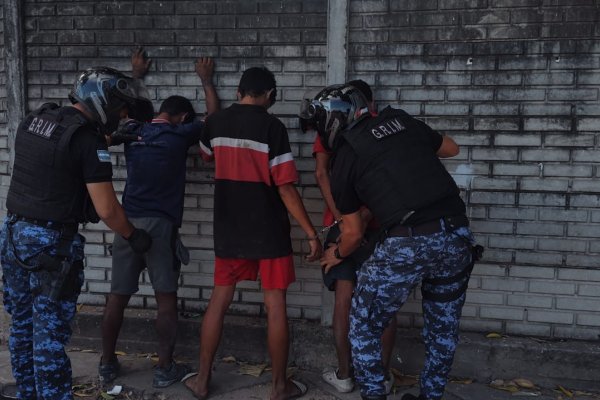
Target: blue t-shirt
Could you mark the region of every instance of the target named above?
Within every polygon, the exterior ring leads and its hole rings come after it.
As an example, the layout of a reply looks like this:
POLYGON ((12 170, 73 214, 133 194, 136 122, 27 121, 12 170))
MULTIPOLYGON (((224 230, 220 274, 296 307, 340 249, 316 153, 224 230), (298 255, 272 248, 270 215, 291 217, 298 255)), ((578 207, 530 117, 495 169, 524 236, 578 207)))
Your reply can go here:
POLYGON ((166 217, 179 227, 182 222, 184 196, 186 176, 186 160, 189 147, 198 143, 203 126, 203 122, 194 122, 186 124, 173 125, 162 119, 155 119, 150 123, 145 124, 136 132, 142 140, 125 145, 125 153, 127 169, 127 178, 122 200, 123 207, 129 217, 166 217))

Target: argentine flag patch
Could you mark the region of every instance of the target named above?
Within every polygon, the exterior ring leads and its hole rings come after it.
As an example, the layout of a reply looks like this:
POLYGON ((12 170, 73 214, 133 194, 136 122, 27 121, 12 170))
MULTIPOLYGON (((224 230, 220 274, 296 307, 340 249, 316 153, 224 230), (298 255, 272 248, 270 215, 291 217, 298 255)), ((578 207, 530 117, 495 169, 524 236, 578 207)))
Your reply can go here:
POLYGON ((110 154, 108 150, 97 150, 97 152, 98 158, 100 162, 111 162, 110 154))

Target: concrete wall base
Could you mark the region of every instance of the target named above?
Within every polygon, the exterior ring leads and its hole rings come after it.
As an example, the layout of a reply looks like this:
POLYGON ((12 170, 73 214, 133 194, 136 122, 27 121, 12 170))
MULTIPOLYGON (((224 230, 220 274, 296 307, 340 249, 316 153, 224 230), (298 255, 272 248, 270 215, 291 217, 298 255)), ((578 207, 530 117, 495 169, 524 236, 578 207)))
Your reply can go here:
MULTIPOLYGON (((559 384, 565 387, 587 390, 600 390, 600 383, 596 375, 600 369, 600 344, 595 342, 573 341, 551 341, 533 338, 505 337, 498 339, 488 339, 484 335, 475 333, 463 333, 452 370, 452 376, 470 378, 486 383, 494 379, 528 378, 541 387, 554 387, 559 384)), ((317 323, 295 320, 290 323, 291 342, 290 361, 303 369, 320 370, 327 366, 336 364, 331 328, 324 327, 317 323)), ((266 319, 255 317, 228 316, 225 321, 224 332, 218 356, 233 355, 236 359, 252 362, 262 362, 268 359, 266 340, 266 319)), ((154 312, 149 310, 127 310, 127 315, 120 336, 118 349, 128 352, 153 352, 156 347, 156 336, 153 326, 154 312)), ((424 346, 417 330, 398 330, 393 360, 394 367, 407 374, 417 374, 423 364, 424 346)), ((73 325, 74 331, 71 345, 90 348, 100 348, 100 326, 103 307, 85 307, 77 316, 73 325)), ((180 316, 176 353, 191 358, 198 354, 201 315, 180 316)))

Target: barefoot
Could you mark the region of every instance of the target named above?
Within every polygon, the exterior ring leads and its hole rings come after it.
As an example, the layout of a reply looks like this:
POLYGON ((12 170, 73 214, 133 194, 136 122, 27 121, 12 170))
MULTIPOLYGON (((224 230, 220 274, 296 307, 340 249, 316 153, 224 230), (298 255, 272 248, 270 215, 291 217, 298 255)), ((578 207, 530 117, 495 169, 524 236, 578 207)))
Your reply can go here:
POLYGON ((208 378, 203 382, 199 374, 195 376, 190 378, 182 382, 186 388, 192 392, 195 397, 199 400, 204 400, 208 398, 208 378))
POLYGON ((271 400, 281 400, 296 399, 302 397, 307 391, 307 386, 301 382, 293 379, 287 379, 286 384, 284 391, 280 393, 271 393, 271 400))

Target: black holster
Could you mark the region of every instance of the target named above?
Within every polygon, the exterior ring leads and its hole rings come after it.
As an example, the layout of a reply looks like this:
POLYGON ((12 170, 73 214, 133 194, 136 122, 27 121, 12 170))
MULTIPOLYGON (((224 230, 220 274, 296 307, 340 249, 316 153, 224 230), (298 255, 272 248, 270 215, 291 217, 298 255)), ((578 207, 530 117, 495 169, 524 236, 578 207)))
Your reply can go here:
POLYGON ((77 232, 77 225, 63 227, 56 249, 56 257, 43 253, 38 256, 38 263, 41 268, 40 274, 41 284, 41 288, 40 293, 48 297, 54 301, 65 299, 72 296, 78 288, 73 285, 77 280, 80 271, 83 266, 82 262, 73 263, 69 261, 70 249, 72 245, 74 237, 77 232))
POLYGON ((56 249, 56 255, 53 256, 45 253, 40 254, 34 258, 32 263, 27 262, 19 258, 13 242, 11 225, 9 222, 8 229, 8 239, 14 253, 17 264, 25 270, 39 274, 41 287, 33 293, 36 295, 42 294, 50 298, 55 301, 70 297, 79 290, 78 279, 79 273, 83 268, 83 261, 78 261, 72 264, 69 260, 70 250, 73 240, 78 228, 78 224, 64 224, 60 230, 60 235, 56 249))

